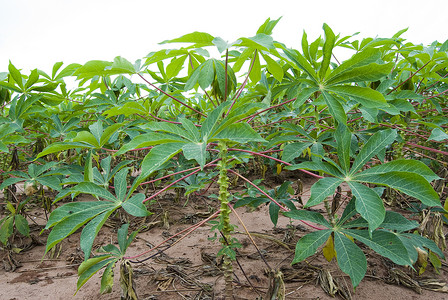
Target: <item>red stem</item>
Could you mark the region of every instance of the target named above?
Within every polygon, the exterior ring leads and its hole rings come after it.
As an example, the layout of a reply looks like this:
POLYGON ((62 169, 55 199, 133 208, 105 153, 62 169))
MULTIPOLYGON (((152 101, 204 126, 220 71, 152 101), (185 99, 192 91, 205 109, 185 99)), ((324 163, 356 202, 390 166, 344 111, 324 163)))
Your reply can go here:
POLYGON ((154 247, 140 254, 130 257, 124 257, 124 259, 134 259, 142 256, 152 251, 157 249, 170 240, 183 233, 188 230, 188 232, 178 240, 177 239, 176 243, 178 242, 187 236, 192 232, 201 226, 208 221, 214 218, 219 214, 220 210, 219 210, 213 214, 206 219, 183 230, 177 233, 165 240, 160 243, 154 247))
POLYGON ((411 74, 409 77, 397 86, 387 93, 387 95, 388 95, 397 89, 409 80, 414 76, 430 62, 429 60, 428 62, 424 64, 421 68, 419 68, 416 72, 412 73, 411 74))
MULTIPOLYGON (((143 203, 148 201, 154 198, 160 194, 165 191, 172 186, 188 177, 197 173, 202 169, 198 167, 196 168, 198 169, 186 175, 164 187, 164 188, 144 200, 143 199, 143 203)), ((205 165, 204 167, 215 166, 214 163, 218 161, 220 159, 216 159, 211 162, 205 165)), ((172 175, 171 173, 170 177, 172 175)))
POLYGON ((234 105, 241 94, 243 90, 246 85, 249 78, 249 76, 253 68, 257 54, 258 53, 256 49, 255 52, 254 57, 252 61, 247 75, 243 83, 235 95, 233 99, 233 101, 225 116, 226 118, 234 105))
POLYGON ((148 84, 160 92, 174 100, 184 106, 201 115, 202 116, 206 117, 206 115, 183 102, 169 94, 164 91, 148 81, 139 73, 138 72, 138 76, 142 79, 148 84))
POLYGON ((444 90, 444 91, 430 97, 423 99, 426 100, 437 97, 447 92, 448 92, 448 89, 444 90))
POLYGON ((226 53, 225 66, 225 88, 224 99, 224 103, 227 99, 228 89, 228 49, 226 49, 226 53))
MULTIPOLYGON (((236 172, 230 169, 228 169, 228 171, 236 175, 244 180, 250 184, 254 187, 261 193, 277 205, 281 209, 286 212, 290 211, 289 209, 283 206, 265 192, 256 185, 253 183, 248 179, 236 172)), ((302 220, 300 221, 314 229, 318 230, 322 230, 324 229, 315 226, 302 220)))
POLYGON ((271 109, 273 109, 281 106, 296 100, 296 98, 293 98, 277 105, 272 106, 261 111, 246 117, 238 121, 239 122, 243 121, 247 119, 251 119, 252 121, 253 117, 254 117, 262 113, 271 109))
POLYGON ((432 148, 419 145, 414 143, 408 142, 406 142, 406 144, 411 146, 426 150, 436 153, 442 154, 448 156, 448 152, 447 152, 432 148))
MULTIPOLYGON (((252 151, 248 150, 239 149, 235 148, 228 148, 229 151, 238 151, 247 153, 271 159, 280 163, 282 163, 288 166, 291 166, 292 164, 273 157, 257 152, 252 151)), ((318 178, 323 178, 322 176, 318 175, 306 170, 299 169, 299 171, 300 171, 313 177, 318 178)), ((268 152, 277 152, 276 150, 274 151, 265 151, 268 152)), ((210 145, 217 145, 214 143, 210 143, 210 145)))
POLYGON ((438 162, 444 165, 448 165, 448 163, 446 162, 441 161, 436 159, 432 157, 419 152, 409 148, 405 147, 401 148, 404 150, 405 150, 415 153, 422 156, 438 162))

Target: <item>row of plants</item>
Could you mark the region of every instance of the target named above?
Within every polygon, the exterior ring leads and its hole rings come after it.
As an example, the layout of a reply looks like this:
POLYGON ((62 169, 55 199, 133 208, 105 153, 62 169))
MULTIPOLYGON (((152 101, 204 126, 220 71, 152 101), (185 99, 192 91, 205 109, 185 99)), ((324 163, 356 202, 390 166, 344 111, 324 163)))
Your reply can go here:
MULTIPOLYGON (((132 260, 125 252, 138 232, 127 233, 129 224, 125 224, 118 232, 118 246, 106 245, 93 254, 92 248, 95 238, 107 220, 118 213, 143 218, 151 214, 151 201, 166 190, 182 188, 185 196, 204 190, 211 184, 219 185, 219 194, 215 196, 219 206, 213 228, 219 235, 224 259, 225 297, 232 300, 232 267, 238 242, 232 235, 234 228, 229 217, 235 207, 268 205, 273 227, 280 216, 301 221, 316 229, 298 240, 292 263, 297 263, 316 253, 320 246, 325 245, 325 258, 336 259, 341 270, 349 276, 354 288, 364 279, 367 267, 366 258, 358 243, 362 243, 394 263, 414 268, 422 249, 436 268, 444 258, 442 234, 429 236, 419 224, 392 210, 393 205, 403 198, 414 212, 440 216, 446 224, 447 130, 447 90, 448 42, 423 46, 406 42, 401 36, 406 30, 400 31, 391 38, 367 38, 356 40, 356 35, 337 36, 327 24, 323 24, 323 36, 311 41, 303 32, 300 51, 273 39, 272 32, 279 20, 267 19, 253 37, 242 37, 231 43, 203 32, 195 32, 161 43, 178 47, 156 51, 133 63, 117 56, 113 62, 95 60, 82 64, 55 63, 50 73, 35 69, 25 74, 10 62, 8 72, 0 73, 0 174, 7 212, 0 223, 0 240, 6 249, 16 234, 29 235, 26 208, 31 201, 41 201, 43 209, 50 214, 44 230, 49 232, 45 253, 81 228, 80 246, 86 258, 79 268, 78 289, 102 268, 101 292, 112 291, 113 271, 118 262, 123 274, 130 273, 132 260), (296 199, 290 182, 285 182, 278 188, 269 191, 260 180, 251 181, 245 173, 251 163, 265 172, 278 173, 298 170, 317 179, 311 188, 311 197, 303 206, 296 199), (230 186, 229 175, 245 183, 245 192, 235 193, 230 186), (335 54, 340 47, 353 53, 349 58, 341 61, 335 54), (326 213, 320 213, 308 208, 324 203, 326 213), (93 195, 91 202, 77 200, 79 194, 93 195), (18 195, 16 186, 23 181, 25 196, 18 195), (220 53, 216 59, 210 56, 212 51, 220 53), (68 83, 76 77, 75 85, 68 83)), ((136 297, 134 288, 124 291, 130 300, 136 297)))

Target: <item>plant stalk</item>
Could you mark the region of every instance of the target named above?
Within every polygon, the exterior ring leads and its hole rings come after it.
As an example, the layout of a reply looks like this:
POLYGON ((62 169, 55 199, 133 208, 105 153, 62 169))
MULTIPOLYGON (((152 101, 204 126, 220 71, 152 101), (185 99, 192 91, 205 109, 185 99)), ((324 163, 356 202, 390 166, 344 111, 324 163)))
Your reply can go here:
MULTIPOLYGON (((229 199, 230 194, 228 191, 229 183, 229 179, 227 175, 227 147, 226 142, 220 141, 218 145, 220 152, 220 161, 218 162, 219 174, 218 185, 219 183, 219 200, 221 205, 220 210, 220 219, 222 227, 221 231, 223 236, 221 243, 223 247, 228 247, 228 243, 231 244, 231 235, 232 227, 230 224, 230 216, 231 210, 229 207, 229 199)), ((223 262, 223 270, 225 282, 225 293, 224 297, 229 300, 233 299, 233 269, 231 257, 224 253, 223 262)))

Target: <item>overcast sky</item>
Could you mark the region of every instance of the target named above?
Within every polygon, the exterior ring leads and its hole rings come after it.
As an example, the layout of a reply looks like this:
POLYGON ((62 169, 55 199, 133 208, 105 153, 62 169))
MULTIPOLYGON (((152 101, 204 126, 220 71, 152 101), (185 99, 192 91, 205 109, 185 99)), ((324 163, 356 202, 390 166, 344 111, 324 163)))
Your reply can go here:
POLYGON ((313 40, 323 33, 322 24, 327 23, 336 34, 349 35, 359 31, 363 37, 390 37, 399 30, 409 27, 408 31, 402 36, 412 43, 426 45, 436 40, 443 43, 448 37, 448 0, 386 0, 365 1, 339 0, 302 1, 298 0, 239 0, 209 1, 184 0, 178 1, 122 0, 0 0, 0 72, 6 71, 10 59, 17 68, 27 70, 38 68, 50 73, 52 65, 60 60, 66 64, 73 63, 84 63, 92 59, 111 60, 119 54, 132 62, 159 48, 158 43, 195 31, 203 31, 231 42, 241 37, 249 37, 255 35, 257 29, 268 17, 275 19, 282 17, 273 34, 274 39, 284 43, 288 46, 299 49, 303 29, 307 32, 309 40, 313 40))

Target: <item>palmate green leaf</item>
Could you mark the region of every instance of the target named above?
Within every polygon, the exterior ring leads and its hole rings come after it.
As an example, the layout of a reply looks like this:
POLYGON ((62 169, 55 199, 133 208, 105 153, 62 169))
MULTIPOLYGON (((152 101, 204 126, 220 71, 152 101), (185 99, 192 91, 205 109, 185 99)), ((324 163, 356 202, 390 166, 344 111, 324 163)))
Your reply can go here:
POLYGON ((341 270, 345 273, 350 276, 353 287, 356 287, 364 277, 367 269, 367 261, 364 254, 360 248, 353 242, 343 234, 335 231, 334 238, 334 247, 337 254, 337 258, 338 264, 341 270))
POLYGON ((117 231, 117 238, 120 251, 124 254, 124 252, 126 249, 128 245, 128 239, 127 239, 129 224, 127 223, 125 224, 123 224, 117 231))
POLYGON ((386 211, 385 217, 383 223, 379 226, 385 229, 397 231, 401 232, 411 230, 417 228, 419 225, 419 223, 413 220, 409 220, 400 214, 396 212, 392 211, 386 211))
POLYGON ((224 141, 240 143, 255 142, 266 142, 266 140, 261 137, 249 124, 245 123, 235 123, 237 124, 232 124, 225 126, 222 130, 218 129, 218 133, 209 138, 208 142, 223 140, 224 141))
MULTIPOLYGON (((212 134, 212 135, 216 134, 223 129, 232 124, 240 122, 244 118, 258 111, 267 107, 267 104, 263 103, 264 102, 252 103, 247 103, 243 105, 238 105, 238 101, 236 107, 234 106, 226 118, 222 120, 222 121, 219 125, 219 127, 214 130, 212 134)), ((226 102, 230 104, 230 101, 226 102)))
POLYGON ((346 124, 347 122, 347 116, 341 103, 334 97, 330 94, 325 91, 322 91, 322 95, 326 103, 331 114, 339 123, 346 124))
POLYGON ((8 144, 13 144, 17 145, 22 144, 29 144, 33 142, 29 139, 27 139, 21 135, 16 134, 12 134, 2 139, 2 142, 8 144))
POLYGON ((304 88, 298 93, 296 97, 296 101, 293 102, 293 106, 294 108, 298 108, 302 106, 310 97, 313 93, 317 92, 320 89, 317 87, 307 87, 309 88, 304 88))
POLYGON ((315 254, 318 247, 322 245, 323 243, 327 241, 333 230, 326 229, 328 230, 320 230, 312 232, 306 235, 299 240, 296 245, 295 252, 294 260, 290 263, 293 264, 298 263, 304 260, 310 256, 315 254))
POLYGON ((302 163, 289 166, 286 166, 285 169, 290 170, 304 169, 306 170, 317 171, 321 172, 337 177, 343 177, 342 173, 338 168, 331 164, 326 162, 308 161, 309 162, 304 162, 302 163))
POLYGON ((124 201, 126 196, 127 188, 127 182, 126 178, 128 173, 128 168, 124 168, 115 174, 114 179, 114 185, 115 193, 117 200, 122 201, 124 201))
POLYGON ((115 75, 122 74, 135 74, 136 72, 134 65, 125 59, 119 56, 116 56, 113 62, 106 61, 96 60, 89 61, 82 66, 76 69, 76 71, 72 74, 79 79, 88 79, 97 76, 115 75))
POLYGON ((434 128, 431 132, 431 134, 429 138, 428 137, 428 141, 432 140, 435 141, 440 141, 447 140, 448 138, 448 134, 443 131, 439 128, 434 128))
POLYGON ((352 144, 351 143, 352 134, 344 124, 345 123, 339 123, 336 130, 335 134, 335 138, 337 143, 337 151, 339 162, 341 167, 346 173, 349 171, 350 167, 350 148, 348 145, 352 144))
POLYGON ((215 37, 212 42, 218 49, 219 52, 221 53, 229 48, 231 45, 220 37, 215 37))
POLYGON ((1 140, 0 143, 0 152, 9 153, 9 149, 5 143, 4 144, 1 140))
POLYGON ((272 33, 272 31, 279 21, 280 21, 281 17, 279 18, 271 21, 270 18, 267 18, 265 22, 261 25, 257 31, 257 34, 262 33, 267 35, 271 35, 272 33))
POLYGON ((118 202, 122 199, 117 199, 114 195, 104 188, 99 186, 96 184, 92 182, 82 182, 75 186, 75 187, 71 188, 72 192, 89 194, 113 202, 118 202))
POLYGON ((208 33, 195 31, 195 32, 190 33, 182 36, 181 37, 169 40, 165 40, 159 44, 176 43, 191 43, 195 44, 199 47, 208 46, 212 46, 213 44, 214 37, 208 33))
POLYGON ((200 69, 201 67, 198 77, 198 82, 200 87, 204 90, 208 88, 212 83, 215 77, 215 73, 213 60, 209 59, 211 60, 208 60, 199 67, 200 69))
POLYGON ((125 74, 134 74, 136 73, 135 66, 123 57, 119 56, 115 57, 111 67, 109 71, 108 75, 125 74))
POLYGON ((33 69, 35 70, 32 70, 26 83, 24 87, 25 90, 28 90, 32 85, 36 83, 39 78, 39 73, 38 75, 37 69, 33 69))
POLYGON ((86 148, 91 149, 96 147, 91 144, 90 144, 82 142, 55 142, 57 143, 53 143, 47 147, 40 153, 38 154, 37 158, 53 153, 60 152, 65 150, 79 148, 84 149, 86 148))
POLYGON ((9 124, 1 124, 0 127, 0 139, 2 139, 2 140, 7 136, 15 131, 21 129, 18 127, 12 126, 9 124))
POLYGON ((309 44, 307 39, 307 35, 304 29, 303 32, 301 42, 302 49, 304 57, 310 61, 311 61, 311 58, 309 52, 309 44))
MULTIPOLYGON (((45 85, 32 87, 28 90, 32 91, 41 92, 47 93, 45 92, 51 92, 55 90, 59 85, 61 83, 55 83, 51 82, 45 85)), ((47 95, 43 97, 42 102, 43 102, 50 105, 50 102, 59 104, 61 102, 66 99, 60 97, 51 97, 48 95, 47 95)))
POLYGON ((369 226, 369 231, 370 233, 381 225, 384 219, 385 215, 385 209, 381 198, 370 188, 362 184, 353 181, 349 181, 348 184, 353 194, 356 198, 356 209, 364 219, 368 222, 369 226))
POLYGON ((0 87, 2 87, 14 92, 20 93, 23 91, 15 85, 11 83, 2 81, 0 81, 0 87))
POLYGON ((14 223, 16 228, 19 232, 20 233, 25 236, 29 236, 29 225, 26 219, 23 215, 19 214, 18 214, 14 216, 14 223))
POLYGON ((358 171, 374 156, 376 155, 386 147, 394 141, 397 135, 396 131, 391 129, 387 129, 378 132, 373 135, 369 139, 360 151, 356 157, 354 161, 350 172, 350 176, 354 175, 358 171))
POLYGON ((51 78, 46 76, 45 77, 49 79, 54 79, 56 75, 58 70, 62 67, 63 63, 64 62, 57 62, 53 65, 51 78))
POLYGON ((342 97, 350 97, 352 98, 364 106, 368 108, 387 108, 388 106, 387 102, 382 94, 379 92, 370 88, 357 86, 345 85, 337 85, 335 86, 324 86, 325 90, 332 92, 342 97))
MULTIPOLYGON (((117 156, 127 152, 128 151, 139 148, 151 146, 160 144, 171 143, 186 143, 187 141, 182 138, 171 135, 161 133, 151 132, 153 133, 148 133, 136 136, 135 138, 128 143, 124 145, 113 155, 117 156)), ((179 128, 177 125, 173 127, 179 128)), ((184 132, 181 128, 180 131, 184 132)))
POLYGON ((256 83, 260 82, 261 78, 261 68, 260 59, 258 53, 258 51, 255 51, 254 54, 253 60, 253 64, 252 69, 249 75, 250 80, 254 83, 256 84, 256 83))
POLYGON ((159 169, 162 165, 174 156, 181 151, 185 143, 168 143, 155 146, 145 157, 142 162, 141 166, 142 172, 139 177, 135 180, 129 193, 134 191, 138 186, 142 182, 155 171, 159 169))
POLYGON ((99 76, 106 75, 105 69, 112 66, 112 62, 107 61, 95 60, 91 60, 93 61, 89 61, 75 71, 73 75, 78 76, 78 79, 90 78, 94 76, 99 76))
POLYGON ((310 142, 298 142, 294 143, 291 143, 286 145, 283 150, 282 155, 282 160, 286 162, 289 162, 298 157, 302 155, 303 151, 311 146, 313 144, 310 142))
POLYGON ((101 255, 90 258, 87 260, 82 262, 78 268, 78 276, 82 275, 84 273, 88 270, 93 266, 107 259, 112 257, 112 255, 108 254, 103 254, 105 255, 101 255))
MULTIPOLYGON (((216 76, 216 82, 218 83, 218 87, 221 95, 225 95, 226 79, 226 73, 224 65, 220 62, 216 60, 214 60, 214 64, 216 76)), ((231 86, 229 76, 227 77, 229 82, 227 84, 228 87, 231 86)), ((227 70, 230 75, 231 69, 229 66, 227 70)))
POLYGON ((163 60, 180 56, 186 55, 190 54, 188 50, 184 48, 180 48, 182 49, 164 49, 154 52, 149 53, 146 57, 145 65, 149 65, 163 60))
POLYGON ((314 69, 310 64, 298 51, 291 49, 287 49, 283 47, 282 48, 284 52, 287 56, 295 65, 292 67, 297 68, 302 70, 310 76, 311 80, 316 83, 317 86, 319 81, 317 74, 314 69))
POLYGON ((412 265, 412 261, 411 261, 406 248, 398 237, 393 233, 387 231, 381 230, 376 230, 373 232, 371 238, 368 232, 364 230, 351 229, 347 229, 342 231, 344 233, 363 243, 379 254, 391 260, 395 263, 401 265, 412 265))
POLYGON ((113 270, 115 266, 115 262, 110 262, 112 263, 107 264, 107 266, 105 269, 101 278, 101 282, 100 293, 103 294, 112 292, 112 288, 114 283, 114 274, 113 270))
POLYGON ((280 208, 276 203, 272 202, 269 205, 269 214, 271 221, 274 225, 275 226, 277 226, 278 218, 278 216, 280 208))
POLYGON ((282 66, 277 62, 269 56, 261 52, 262 55, 267 64, 267 70, 273 75, 276 80, 280 82, 283 80, 284 72, 282 66))
POLYGON ((52 74, 53 80, 60 80, 65 77, 70 76, 72 76, 77 69, 83 65, 76 63, 72 63, 67 66, 56 75, 55 73, 52 74))
POLYGON ((15 178, 13 177, 5 179, 0 186, 0 190, 2 190, 11 185, 29 179, 28 176, 25 178, 15 178))
POLYGON ((11 214, 10 216, 7 216, 0 221, 0 242, 2 242, 5 246, 7 242, 9 237, 12 235, 14 226, 14 218, 11 214))
POLYGON ((147 125, 149 129, 155 131, 159 131, 173 134, 183 138, 188 138, 192 141, 192 136, 187 133, 182 127, 176 124, 165 122, 151 122, 147 125))
POLYGON ((186 159, 189 160, 193 159, 196 160, 199 165, 203 168, 205 164, 206 160, 206 150, 207 144, 204 142, 200 142, 196 143, 189 143, 185 144, 182 148, 183 153, 186 159))
POLYGON ((423 248, 427 248, 438 255, 442 258, 445 259, 445 255, 444 254, 435 243, 435 242, 425 237, 419 235, 419 234, 408 233, 404 233, 400 235, 411 240, 413 244, 417 247, 423 248))
POLYGON ((308 201, 304 207, 308 207, 320 204, 323 201, 329 196, 333 194, 335 190, 344 180, 339 178, 329 177, 319 179, 316 183, 315 182, 312 186, 310 191, 311 195, 308 201))
POLYGON ((275 47, 273 43, 273 38, 269 35, 263 33, 259 33, 252 37, 246 38, 244 37, 239 39, 240 43, 235 46, 238 46, 247 47, 251 49, 263 50, 266 51, 269 49, 275 49, 275 47))
POLYGON ((92 150, 90 150, 85 158, 84 173, 84 181, 87 182, 93 182, 93 175, 92 154, 92 150))
POLYGON ((22 75, 18 69, 9 61, 9 65, 8 67, 9 73, 13 79, 17 84, 20 88, 20 91, 24 90, 23 81, 22 75))
MULTIPOLYGON (((100 141, 103 130, 102 121, 98 120, 98 121, 89 126, 90 132, 93 136, 95 138, 97 146, 98 145, 100 145, 100 141)), ((78 141, 80 140, 75 140, 78 141)))
POLYGON ((126 117, 130 115, 135 114, 147 115, 148 111, 143 106, 143 105, 137 102, 131 101, 133 102, 127 102, 122 105, 114 107, 104 111, 103 114, 107 116, 108 118, 119 115, 125 115, 126 117))
POLYGON ((78 275, 79 277, 77 283, 77 288, 76 292, 95 274, 104 267, 109 264, 113 264, 116 262, 117 258, 113 257, 110 255, 102 255, 104 256, 95 257, 90 259, 82 263, 79 268, 78 271, 78 275), (82 265, 83 269, 82 273, 80 270, 82 265), (83 265, 85 263, 84 267, 83 265))
POLYGON ((440 207, 441 205, 439 197, 430 184, 426 179, 417 173, 393 171, 381 174, 365 175, 356 178, 357 181, 361 179, 365 182, 388 186, 404 193, 419 200, 424 204, 428 206, 436 206, 440 207))
POLYGON ((144 198, 145 200, 145 195, 141 193, 134 195, 130 198, 124 202, 122 204, 123 209, 128 213, 133 216, 138 217, 145 217, 151 215, 151 214, 143 203, 144 198))
POLYGON ((302 209, 300 210, 295 210, 282 213, 287 217, 298 220, 312 221, 311 222, 327 227, 325 228, 331 228, 331 224, 326 220, 322 214, 317 212, 302 209))
POLYGON ((186 83, 184 87, 184 91, 188 91, 194 88, 199 79, 202 68, 201 66, 198 66, 191 74, 186 83))
POLYGON ((173 58, 166 68, 166 75, 168 79, 171 79, 178 75, 181 70, 182 70, 184 62, 188 56, 189 55, 185 55, 175 58, 173 58))
POLYGON ((82 131, 78 132, 76 137, 71 140, 74 142, 83 142, 92 146, 92 148, 100 148, 99 140, 97 140, 93 134, 91 132, 87 131, 82 131))
POLYGON ((206 119, 202 124, 201 131, 201 135, 203 140, 207 141, 209 136, 213 133, 218 126, 220 118, 224 110, 229 104, 229 102, 224 102, 226 103, 222 103, 211 112, 208 115, 206 119))
POLYGON ((429 167, 420 161, 408 159, 397 159, 383 164, 372 167, 361 172, 356 174, 355 178, 358 180, 363 181, 364 176, 367 176, 367 178, 371 179, 373 175, 382 174, 392 171, 407 172, 416 173, 421 176, 425 178, 429 182, 435 180, 440 179, 429 167))
POLYGON ((75 202, 66 204, 58 208, 51 213, 45 229, 53 227, 48 237, 45 253, 46 253, 58 243, 73 233, 79 228, 101 213, 117 209, 120 205, 120 203, 115 203, 104 201, 96 201, 94 202, 75 202))
POLYGON ((346 228, 345 226, 346 222, 350 220, 351 218, 357 214, 356 207, 356 200, 353 196, 348 203, 342 214, 342 215, 338 221, 337 222, 337 226, 342 228, 346 228))
POLYGON ((37 181, 44 186, 46 186, 54 190, 59 191, 62 189, 61 185, 61 182, 59 178, 54 176, 44 176, 46 177, 42 177, 36 178, 36 182, 37 181))
MULTIPOLYGON (((409 259, 412 262, 412 266, 417 261, 418 257, 418 253, 416 247, 419 247, 415 245, 412 240, 408 238, 403 236, 400 234, 396 234, 396 235, 406 249, 407 253, 408 253, 409 259)), ((423 250, 424 250, 424 248, 420 248, 423 250)))
POLYGON ((123 127, 125 123, 115 123, 105 128, 100 137, 99 142, 101 147, 102 147, 107 144, 110 138, 115 134, 116 134, 119 129, 123 127))
POLYGON ((84 254, 85 261, 90 257, 91 250, 95 239, 99 231, 112 213, 116 210, 112 209, 104 212, 98 215, 91 220, 83 229, 81 233, 80 240, 80 247, 84 254))
POLYGON ((323 57, 320 68, 319 72, 319 76, 320 78, 324 78, 328 69, 332 55, 332 51, 335 44, 335 36, 333 32, 329 26, 325 23, 324 22, 323 27, 325 34, 325 41, 324 43, 322 53, 323 51, 323 57))
POLYGON ((188 138, 190 141, 195 142, 200 142, 200 139, 201 135, 198 129, 192 121, 188 119, 184 118, 180 118, 180 121, 188 134, 187 136, 182 136, 188 138))
POLYGON ((325 82, 326 86, 330 86, 338 84, 355 82, 368 81, 372 82, 379 80, 384 77, 391 72, 394 65, 393 63, 381 64, 371 63, 371 64, 364 66, 353 68, 336 76, 333 76, 332 79, 325 82))

